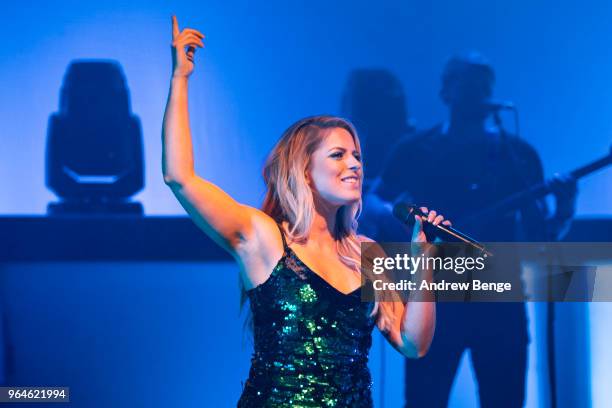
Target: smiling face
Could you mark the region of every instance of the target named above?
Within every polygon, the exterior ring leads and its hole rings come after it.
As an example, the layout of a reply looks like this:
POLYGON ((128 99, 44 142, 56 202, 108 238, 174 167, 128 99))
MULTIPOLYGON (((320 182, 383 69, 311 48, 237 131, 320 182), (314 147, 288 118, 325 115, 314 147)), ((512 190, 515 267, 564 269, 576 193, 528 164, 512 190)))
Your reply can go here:
POLYGON ((361 198, 362 172, 361 157, 352 135, 346 130, 342 128, 331 128, 312 155, 306 177, 308 183, 312 189, 314 194, 331 205, 340 206, 351 204, 356 202, 361 198))

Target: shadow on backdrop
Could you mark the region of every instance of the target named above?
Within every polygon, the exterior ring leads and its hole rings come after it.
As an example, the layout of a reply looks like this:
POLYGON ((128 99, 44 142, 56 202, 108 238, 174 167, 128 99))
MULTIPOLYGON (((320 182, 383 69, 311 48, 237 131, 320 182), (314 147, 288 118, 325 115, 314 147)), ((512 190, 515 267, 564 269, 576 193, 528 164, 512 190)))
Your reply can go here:
POLYGON ((343 92, 341 104, 341 115, 350 120, 356 127, 363 145, 365 169, 365 176, 370 180, 379 175, 383 167, 383 163, 391 147, 397 143, 402 138, 414 132, 414 121, 409 118, 405 93, 400 80, 390 71, 383 69, 356 69, 350 73, 343 92))
POLYGON ((143 214, 142 203, 130 201, 130 197, 140 191, 144 186, 143 169, 143 152, 140 120, 130 110, 129 93, 121 66, 117 62, 102 60, 78 60, 72 62, 66 72, 61 91, 59 112, 52 115, 49 120, 46 150, 46 186, 60 198, 59 202, 49 203, 47 210, 49 215, 66 214, 94 214, 117 213, 143 214))
POLYGON ((359 221, 359 232, 370 237, 404 234, 404 229, 399 223, 389 222, 390 210, 384 206, 375 194, 369 194, 375 188, 389 155, 401 141, 413 135, 415 130, 415 122, 408 113, 406 95, 400 79, 388 69, 364 68, 351 71, 347 79, 341 99, 341 115, 350 120, 355 126, 362 142, 364 166, 363 206, 359 221))
MULTIPOLYGON (((382 173, 375 192, 382 202, 405 201, 435 209, 448 219, 456 221, 474 212, 488 207, 514 193, 543 182, 542 164, 537 153, 527 142, 503 130, 500 120, 496 126, 490 126, 490 118, 501 105, 492 99, 495 74, 491 65, 482 55, 472 52, 451 57, 443 70, 440 96, 448 109, 448 121, 419 133, 395 148, 382 173)), ((526 309, 523 303, 490 304, 442 303, 437 306, 436 334, 428 354, 423 359, 406 361, 406 407, 430 407, 439 408, 447 406, 454 378, 463 353, 470 349, 482 407, 522 407, 524 403, 528 341, 526 309)), ((483 225, 455 224, 460 229, 482 241, 491 242, 544 241, 558 239, 573 217, 576 197, 575 182, 568 181, 555 191, 556 213, 550 214, 542 198, 527 201, 516 211, 496 217, 494 221, 483 225)), ((395 235, 384 232, 375 238, 379 241, 408 241, 408 234, 395 235)), ((518 273, 515 284, 522 287, 518 273)), ((514 267, 520 272, 520 264, 514 267)))

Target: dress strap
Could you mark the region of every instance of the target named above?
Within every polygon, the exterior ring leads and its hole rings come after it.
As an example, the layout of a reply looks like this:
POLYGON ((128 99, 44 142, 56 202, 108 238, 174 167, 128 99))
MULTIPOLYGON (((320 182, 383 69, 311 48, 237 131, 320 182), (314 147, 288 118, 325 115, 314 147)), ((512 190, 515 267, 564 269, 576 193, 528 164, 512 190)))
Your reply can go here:
POLYGON ((281 236, 283 245, 283 248, 285 252, 289 249, 287 244, 284 231, 282 225, 279 223, 277 223, 281 236))

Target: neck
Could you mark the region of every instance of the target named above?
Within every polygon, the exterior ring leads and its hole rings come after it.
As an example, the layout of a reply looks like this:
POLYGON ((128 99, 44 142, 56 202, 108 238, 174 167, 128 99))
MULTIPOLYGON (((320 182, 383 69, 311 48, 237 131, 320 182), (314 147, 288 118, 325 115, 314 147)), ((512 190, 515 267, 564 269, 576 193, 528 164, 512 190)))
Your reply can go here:
POLYGON ((452 138, 456 138, 462 140, 480 139, 487 134, 487 128, 485 125, 484 121, 455 121, 451 119, 450 122, 445 123, 444 128, 444 133, 448 135, 452 138))
POLYGON ((318 245, 322 247, 335 248, 335 238, 334 233, 336 226, 337 219, 337 214, 339 207, 322 202, 322 200, 315 198, 314 202, 315 206, 315 210, 314 217, 309 236, 307 241, 312 241, 318 243, 318 245))
POLYGON ((456 115, 451 113, 450 119, 447 125, 447 133, 452 134, 464 135, 473 136, 486 133, 486 118, 468 118, 456 115))

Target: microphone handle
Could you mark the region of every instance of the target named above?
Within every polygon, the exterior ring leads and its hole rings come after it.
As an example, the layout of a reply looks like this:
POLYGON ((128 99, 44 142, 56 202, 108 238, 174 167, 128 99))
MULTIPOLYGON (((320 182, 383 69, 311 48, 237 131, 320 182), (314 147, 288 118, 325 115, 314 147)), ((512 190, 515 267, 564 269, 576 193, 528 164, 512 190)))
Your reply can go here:
MULTIPOLYGON (((442 231, 442 233, 451 236, 456 239, 472 246, 488 256, 492 256, 493 254, 486 250, 485 246, 480 243, 471 237, 457 230, 450 226, 447 226, 442 224, 434 225, 424 220, 424 229, 427 225, 430 228, 435 228, 438 230, 436 232, 442 231)), ((423 213, 417 206, 411 205, 410 207, 413 214, 418 215, 422 217, 427 218, 427 214, 423 213)))
POLYGON ((429 227, 435 227, 438 231, 442 231, 443 233, 453 237, 458 240, 468 244, 472 246, 481 252, 486 254, 491 257, 493 254, 486 250, 485 246, 480 243, 469 236, 455 229, 450 226, 446 226, 441 224, 435 225, 428 223, 429 227))

